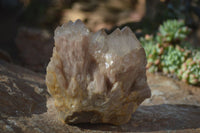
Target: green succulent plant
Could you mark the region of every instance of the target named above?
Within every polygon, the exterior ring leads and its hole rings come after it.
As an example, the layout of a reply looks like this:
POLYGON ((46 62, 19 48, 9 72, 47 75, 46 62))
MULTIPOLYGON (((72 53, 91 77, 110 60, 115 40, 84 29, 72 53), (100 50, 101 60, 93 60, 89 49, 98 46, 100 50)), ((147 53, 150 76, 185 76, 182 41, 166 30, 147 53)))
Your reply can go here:
POLYGON ((185 63, 183 63, 179 71, 178 72, 177 77, 178 75, 178 78, 185 82, 187 82, 187 83, 195 85, 200 84, 200 60, 196 61, 198 60, 195 61, 194 59, 190 58, 188 58, 185 63))
POLYGON ((162 55, 163 50, 162 46, 161 48, 159 44, 156 44, 156 43, 153 37, 151 36, 147 37, 147 36, 144 38, 142 38, 140 39, 143 46, 145 50, 147 58, 147 64, 146 68, 147 68, 149 72, 156 72, 159 70, 160 58, 161 53, 162 55))
POLYGON ((186 59, 188 55, 188 51, 187 53, 185 50, 178 46, 175 47, 171 45, 169 46, 168 46, 164 52, 164 53, 161 57, 161 63, 162 71, 166 74, 170 73, 175 74, 179 71, 178 70, 186 59))
POLYGON ((160 26, 159 29, 158 33, 156 38, 158 42, 176 43, 179 43, 185 39, 186 39, 187 35, 189 34, 191 30, 187 27, 185 25, 184 21, 170 20, 168 20, 164 22, 163 25, 160 26))
POLYGON ((198 62, 199 60, 200 62, 200 50, 196 49, 192 54, 194 60, 198 62))
POLYGON ((140 39, 141 42, 145 50, 147 58, 147 62, 148 62, 146 67, 149 72, 156 72, 160 71, 164 73, 165 74, 170 74, 174 75, 180 79, 181 80, 194 85, 200 84, 200 50, 192 48, 189 42, 182 40, 186 39, 190 31, 190 29, 184 26, 184 22, 182 21, 173 20, 169 20, 165 22, 164 23, 164 24, 160 26, 158 34, 155 36, 146 35, 145 37, 140 39), (177 43, 179 44, 181 45, 177 45, 177 43))

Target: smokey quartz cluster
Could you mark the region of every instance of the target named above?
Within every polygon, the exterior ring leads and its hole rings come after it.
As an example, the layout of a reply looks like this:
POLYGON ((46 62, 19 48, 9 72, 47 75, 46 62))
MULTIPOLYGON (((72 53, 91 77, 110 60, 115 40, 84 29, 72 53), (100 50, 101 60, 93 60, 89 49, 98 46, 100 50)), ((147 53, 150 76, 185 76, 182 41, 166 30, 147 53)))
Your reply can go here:
POLYGON ((146 64, 146 58, 144 49, 142 47, 132 31, 127 26, 121 30, 117 28, 112 34, 108 35, 102 30, 95 33, 91 33, 79 19, 75 22, 69 22, 56 29, 54 38, 55 40, 55 46, 53 49, 53 55, 47 67, 46 82, 49 92, 55 100, 55 105, 58 111, 59 118, 66 123, 108 123, 117 125, 127 123, 131 117, 131 114, 135 111, 141 102, 146 98, 150 97, 151 93, 146 80, 146 72, 145 68, 146 64))

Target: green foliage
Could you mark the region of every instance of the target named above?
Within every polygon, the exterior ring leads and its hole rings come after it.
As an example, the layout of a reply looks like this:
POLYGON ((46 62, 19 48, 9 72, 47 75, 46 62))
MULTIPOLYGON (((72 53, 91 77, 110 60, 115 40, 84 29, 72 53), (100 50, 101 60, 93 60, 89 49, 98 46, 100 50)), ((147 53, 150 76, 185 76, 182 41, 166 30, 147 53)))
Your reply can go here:
POLYGON ((183 49, 178 46, 174 47, 175 46, 168 46, 165 51, 163 55, 161 57, 161 61, 162 71, 166 74, 170 73, 174 74, 178 74, 177 73, 180 67, 183 63, 187 57, 188 56, 188 52, 187 52, 183 49))
POLYGON ((179 71, 178 72, 177 77, 178 75, 178 78, 185 82, 187 82, 187 83, 195 85, 200 83, 200 60, 198 60, 198 61, 191 58, 189 58, 184 62, 186 63, 183 63, 179 71))
POLYGON ((156 38, 158 42, 173 43, 179 43, 185 39, 186 39, 187 35, 189 34, 191 30, 187 27, 185 26, 184 21, 170 20, 168 20, 164 22, 159 28, 158 36, 156 38))
POLYGON ((145 40, 145 38, 141 38, 141 42, 145 50, 147 58, 147 63, 148 61, 147 67, 149 72, 157 72, 159 69, 159 65, 161 56, 159 56, 163 53, 163 49, 159 44, 155 45, 156 42, 155 41, 151 36, 147 37, 147 35, 145 40))
POLYGON ((192 48, 191 47, 187 41, 185 41, 186 38, 190 31, 191 30, 186 27, 185 27, 183 22, 181 21, 173 20, 169 20, 165 22, 164 23, 164 24, 160 26, 157 36, 153 37, 155 36, 146 35, 145 38, 141 38, 140 40, 145 50, 148 62, 146 67, 149 72, 157 72, 159 71, 164 73, 165 74, 172 74, 179 78, 181 80, 190 84, 191 84, 195 85, 200 84, 200 50, 192 48), (176 45, 178 44, 176 43, 180 44, 182 45, 176 45), (183 45, 183 44, 187 44, 188 45, 183 45))

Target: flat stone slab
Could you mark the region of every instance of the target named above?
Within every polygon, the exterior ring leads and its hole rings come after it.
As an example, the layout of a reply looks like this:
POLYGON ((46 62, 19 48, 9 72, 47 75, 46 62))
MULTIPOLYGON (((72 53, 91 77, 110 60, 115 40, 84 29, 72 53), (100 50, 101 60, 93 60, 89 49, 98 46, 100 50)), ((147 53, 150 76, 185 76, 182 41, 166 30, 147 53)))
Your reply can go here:
POLYGON ((44 75, 38 74, 24 68, 3 62, 0 62, 0 133, 22 133, 20 132, 28 133, 67 133, 74 132, 78 133, 87 132, 91 133, 106 132, 156 132, 163 133, 167 132, 178 133, 186 133, 191 132, 196 133, 200 133, 200 111, 199 100, 200 88, 188 85, 163 76, 148 74, 148 81, 153 92, 153 95, 151 99, 144 102, 132 116, 130 121, 126 124, 119 126, 115 126, 107 124, 87 124, 69 125, 57 120, 56 110, 53 104, 53 100, 46 91, 46 87, 44 81, 44 75))
POLYGON ((143 104, 144 105, 150 105, 169 104, 180 104, 195 105, 200 106, 200 87, 192 86, 174 79, 163 76, 159 74, 154 74, 148 73, 147 76, 148 83, 151 89, 152 94, 151 98, 144 101, 143 104))

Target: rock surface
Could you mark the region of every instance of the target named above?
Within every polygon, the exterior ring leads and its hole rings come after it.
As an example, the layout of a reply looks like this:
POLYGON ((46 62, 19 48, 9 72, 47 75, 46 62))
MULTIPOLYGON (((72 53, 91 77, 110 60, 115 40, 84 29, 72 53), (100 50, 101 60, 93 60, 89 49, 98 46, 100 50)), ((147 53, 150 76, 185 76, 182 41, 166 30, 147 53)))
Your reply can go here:
POLYGON ((146 58, 144 50, 132 31, 127 27, 121 30, 117 29, 109 35, 102 31, 92 34, 79 19, 75 22, 70 22, 56 29, 54 38, 55 40, 55 46, 53 51, 53 55, 47 69, 46 81, 49 92, 55 100, 55 105, 59 113, 59 118, 67 123, 108 123, 117 125, 127 123, 131 117, 131 114, 135 111, 142 101, 150 96, 150 90, 146 81, 146 58))
POLYGON ((171 78, 166 77, 158 74, 156 75, 148 73, 147 77, 149 77, 148 79, 148 83, 152 91, 152 95, 150 99, 146 99, 143 103, 143 105, 151 105, 170 104, 183 104, 200 106, 200 95, 199 97, 200 91, 200 87, 196 87, 183 82, 180 82, 171 78))
POLYGON ((45 87, 44 76, 23 68, 8 63, 0 62, 0 132, 3 133, 80 133, 84 132, 91 133, 131 132, 166 133, 170 132, 175 133, 200 133, 200 126, 199 122, 200 118, 200 108, 199 104, 200 98, 200 87, 190 86, 181 82, 172 80, 172 79, 158 75, 148 74, 147 76, 148 82, 151 87, 153 96, 151 100, 146 100, 136 111, 128 123, 120 126, 115 126, 107 124, 88 124, 70 125, 60 122, 57 117, 53 99, 49 96, 45 87), (155 93, 158 90, 163 93, 155 93))
POLYGON ((21 27, 20 29, 19 27, 18 33, 16 39, 16 45, 19 51, 20 59, 22 63, 22 65, 32 70, 39 72, 45 72, 45 69, 48 63, 51 56, 52 51, 53 47, 53 41, 52 36, 48 31, 44 30, 37 29, 25 27, 21 27))

